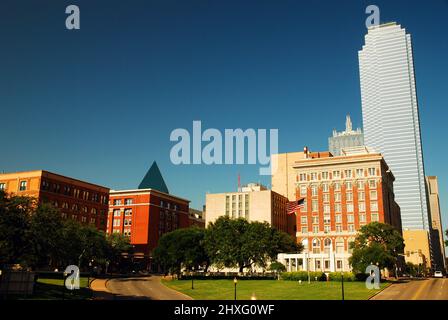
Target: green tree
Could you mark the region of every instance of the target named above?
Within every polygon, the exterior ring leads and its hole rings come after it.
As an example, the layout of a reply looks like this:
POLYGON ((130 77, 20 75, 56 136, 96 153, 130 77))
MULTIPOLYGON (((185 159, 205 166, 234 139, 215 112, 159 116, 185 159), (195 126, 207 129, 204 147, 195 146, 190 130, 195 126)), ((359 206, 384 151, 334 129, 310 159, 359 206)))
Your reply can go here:
POLYGON ((266 268, 268 262, 276 259, 277 254, 281 252, 300 252, 303 248, 298 245, 292 237, 272 227, 267 222, 249 222, 243 218, 237 219, 231 219, 228 217, 224 216, 219 218, 207 228, 205 242, 205 246, 212 263, 216 264, 219 267, 238 267, 240 272, 243 272, 245 268, 249 268, 255 265, 266 268))
POLYGON ((63 254, 64 249, 65 251, 62 235, 64 224, 63 220, 59 211, 51 205, 47 204, 40 204, 32 214, 30 217, 30 232, 32 240, 33 254, 33 264, 37 267, 42 267, 57 266, 61 261, 63 254))
POLYGON ((165 234, 160 238, 158 246, 154 251, 153 255, 156 263, 160 264, 162 268, 172 273, 179 274, 183 266, 184 267, 189 270, 197 269, 201 266, 208 267, 209 261, 208 257, 204 248, 204 244, 205 230, 195 227, 183 228, 165 234))
POLYGON ((33 241, 30 231, 30 213, 32 210, 34 199, 27 197, 16 196, 12 197, 8 197, 5 192, 0 191, 0 267, 2 268, 8 264, 20 264, 24 266, 30 266, 33 255, 32 245, 33 241))
POLYGON ((399 255, 403 253, 404 245, 404 241, 400 233, 393 227, 391 225, 377 222, 373 222, 362 227, 354 241, 350 246, 353 250, 352 256, 348 259, 354 271, 360 273, 364 273, 368 265, 372 264, 376 265, 381 269, 387 268, 393 270, 397 263, 399 255))
POLYGON ((270 272, 271 271, 278 272, 285 272, 287 270, 286 267, 286 266, 279 262, 275 261, 276 262, 271 263, 269 267, 270 272))

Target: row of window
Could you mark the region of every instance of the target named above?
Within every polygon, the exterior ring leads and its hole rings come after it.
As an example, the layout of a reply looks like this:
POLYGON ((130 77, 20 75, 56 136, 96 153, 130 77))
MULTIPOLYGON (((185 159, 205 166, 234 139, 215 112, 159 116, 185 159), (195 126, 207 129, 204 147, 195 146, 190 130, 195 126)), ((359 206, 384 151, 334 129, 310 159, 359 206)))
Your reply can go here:
MULTIPOLYGON (((45 180, 42 180, 41 185, 41 189, 44 191, 48 191, 69 196, 73 196, 73 197, 87 201, 98 202, 103 204, 107 204, 108 198, 106 195, 99 195, 98 193, 80 189, 66 185, 61 186, 60 184, 56 183, 51 183, 45 180)), ((20 181, 19 191, 23 191, 27 189, 27 181, 20 181)))
POLYGON ((339 179, 358 178, 362 178, 366 176, 376 176, 376 169, 373 167, 365 169, 360 168, 352 170, 352 169, 341 170, 327 171, 307 173, 300 173, 298 176, 299 181, 315 181, 322 180, 339 179))
MULTIPOLYGON (((315 213, 319 212, 319 204, 318 200, 312 200, 311 205, 311 211, 315 213)), ((378 202, 375 200, 371 200, 369 204, 370 211, 378 211, 378 202)), ((323 203, 323 214, 331 214, 331 203, 323 203)), ((350 213, 354 212, 354 203, 345 203, 345 211, 350 213)), ((366 202, 358 202, 358 212, 366 212, 366 202)), ((334 203, 334 213, 341 213, 343 206, 341 203, 334 203)), ((306 213, 308 209, 308 203, 307 199, 304 199, 303 206, 300 210, 301 213, 306 213)))
MULTIPOLYGON (((355 222, 355 215, 353 214, 348 214, 347 217, 347 223, 351 223, 355 222)), ((360 213, 358 216, 359 220, 359 222, 366 222, 366 217, 368 216, 364 213, 360 213)), ((329 215, 324 215, 323 220, 325 225, 331 223, 331 216, 329 215)), ((307 225, 308 223, 308 217, 303 215, 300 219, 300 223, 303 225, 307 225)), ((335 215, 335 222, 338 223, 342 223, 342 214, 339 214, 335 215)), ((318 224, 319 222, 319 216, 312 216, 312 224, 318 224)), ((371 219, 373 218, 374 221, 377 221, 378 217, 378 213, 371 213, 371 219)))
MULTIPOLYGON (((341 233, 344 231, 353 232, 357 231, 356 230, 354 223, 354 219, 352 216, 352 221, 348 221, 347 229, 343 229, 343 228, 342 224, 336 224, 334 229, 332 230, 331 231, 331 226, 328 221, 323 227, 323 229, 320 229, 318 223, 313 221, 312 232, 313 233, 318 233, 322 230, 325 233, 331 233, 329 232, 334 231, 337 233, 341 233)), ((367 219, 366 215, 360 215, 359 218, 359 224, 362 225, 366 224, 367 220, 367 219)), ((379 220, 379 215, 376 213, 372 213, 371 216, 371 222, 378 222, 379 220)), ((305 234, 309 232, 309 230, 308 226, 302 226, 301 229, 301 233, 305 234)), ((303 225, 307 225, 307 223, 303 223, 303 225)), ((338 223, 342 223, 340 222, 335 222, 338 223)))
MULTIPOLYGON (((90 212, 90 214, 97 215, 98 213, 98 209, 93 207, 89 209, 87 206, 80 206, 79 204, 75 203, 71 204, 71 205, 67 202, 62 202, 60 206, 59 202, 56 200, 54 201, 52 201, 53 206, 57 208, 59 208, 59 206, 63 209, 69 209, 72 211, 79 211, 86 214, 90 212)), ((104 210, 100 210, 100 214, 102 215, 106 212, 104 210)))
MULTIPOLYGON (((96 223, 96 219, 93 217, 92 216, 89 220, 90 225, 91 224, 95 224, 96 223)), ((85 216, 81 216, 81 222, 86 223, 88 219, 89 218, 85 216)), ((61 214, 62 218, 67 219, 69 215, 68 213, 64 212, 62 213, 61 214)), ((78 215, 74 214, 71 214, 70 217, 73 220, 78 220, 78 215)))
MULTIPOLYGON (((314 184, 310 186, 312 196, 317 196, 318 194, 319 186, 315 184, 314 184)), ((348 181, 344 183, 346 192, 351 192, 353 188, 353 182, 349 181, 348 181)), ((300 185, 300 193, 303 197, 307 195, 308 186, 303 184, 304 185, 300 185)), ((378 183, 374 180, 370 180, 369 179, 368 184, 369 189, 376 189, 378 183)), ((323 192, 330 192, 330 184, 326 183, 322 183, 321 188, 323 192)), ((333 184, 332 183, 333 189, 336 192, 341 191, 342 184, 338 182, 333 184)), ((365 183, 359 180, 356 184, 358 190, 366 189, 365 188, 365 183)))
MULTIPOLYGON (((132 214, 132 210, 131 208, 127 208, 123 210, 124 215, 127 216, 131 216, 132 214)), ((120 217, 121 215, 121 210, 119 209, 114 209, 113 212, 113 216, 116 217, 120 217)))
MULTIPOLYGON (((115 206, 119 206, 122 205, 123 201, 122 199, 114 199, 113 201, 113 205, 115 206)), ((124 205, 132 205, 133 203, 133 199, 131 198, 125 198, 124 201, 124 205)))

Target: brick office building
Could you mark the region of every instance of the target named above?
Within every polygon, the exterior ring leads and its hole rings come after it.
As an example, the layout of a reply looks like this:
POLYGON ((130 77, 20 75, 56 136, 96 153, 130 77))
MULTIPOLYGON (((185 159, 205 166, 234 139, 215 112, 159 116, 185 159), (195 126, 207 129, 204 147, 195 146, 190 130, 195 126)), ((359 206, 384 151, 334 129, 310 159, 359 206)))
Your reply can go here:
POLYGON ((0 189, 9 194, 18 195, 24 195, 33 197, 40 202, 49 202, 59 209, 63 218, 76 220, 84 224, 93 224, 100 230, 105 230, 106 226, 109 192, 109 188, 42 170, 0 174, 0 189))
POLYGON ((355 238, 360 227, 374 221, 390 224, 401 232, 400 209, 394 199, 393 187, 394 177, 383 158, 381 154, 372 151, 365 147, 345 148, 343 155, 334 157, 329 153, 309 152, 305 149, 303 158, 291 165, 290 173, 295 176, 296 184, 296 199, 304 198, 304 208, 297 210, 297 241, 304 245, 304 252, 300 254, 279 254, 279 260, 287 265, 288 270, 337 271, 346 271, 350 270, 348 259, 351 253, 349 245, 355 238))
POLYGON ((189 207, 190 201, 170 194, 167 188, 155 161, 137 189, 116 191, 111 189, 109 203, 109 210, 107 224, 107 233, 119 233, 129 237, 131 245, 135 248, 133 257, 134 261, 151 270, 156 272, 157 268, 152 263, 152 251, 157 247, 160 237, 164 234, 180 228, 190 227, 192 225, 198 225, 198 218, 190 216, 189 207))

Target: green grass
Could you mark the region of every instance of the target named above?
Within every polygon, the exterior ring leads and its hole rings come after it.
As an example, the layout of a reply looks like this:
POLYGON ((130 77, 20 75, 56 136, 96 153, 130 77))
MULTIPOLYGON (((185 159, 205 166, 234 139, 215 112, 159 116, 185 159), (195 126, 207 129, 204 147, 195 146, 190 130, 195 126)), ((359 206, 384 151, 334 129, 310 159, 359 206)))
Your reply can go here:
MULTIPOLYGON (((306 282, 299 283, 295 281, 271 280, 240 280, 237 284, 237 300, 249 300, 254 294, 257 300, 340 300, 342 296, 341 282, 318 282, 314 281, 309 284, 306 282)), ((202 300, 234 300, 234 285, 233 280, 194 280, 194 290, 191 289, 191 280, 162 280, 163 284, 173 289, 181 292, 195 299, 202 300)), ((364 300, 368 299, 379 291, 390 284, 382 282, 380 290, 370 290, 366 288, 364 282, 344 282, 345 300, 364 300)))
POLYGON ((34 288, 34 294, 29 296, 22 296, 22 295, 13 297, 13 299, 50 300, 83 300, 91 298, 91 292, 88 286, 88 278, 84 277, 80 277, 80 289, 71 291, 65 288, 64 281, 65 280, 61 279, 39 278, 34 288))

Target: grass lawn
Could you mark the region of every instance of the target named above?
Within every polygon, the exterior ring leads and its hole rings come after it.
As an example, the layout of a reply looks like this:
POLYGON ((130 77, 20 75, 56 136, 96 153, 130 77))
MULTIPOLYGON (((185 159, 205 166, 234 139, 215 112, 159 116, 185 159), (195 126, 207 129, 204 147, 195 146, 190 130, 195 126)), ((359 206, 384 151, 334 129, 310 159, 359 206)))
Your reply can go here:
MULTIPOLYGON (((341 282, 316 282, 316 281, 309 283, 303 281, 301 285, 296 281, 272 280, 240 280, 237 284, 237 300, 249 300, 254 294, 257 300, 340 300, 342 296, 341 282)), ((234 300, 234 285, 233 280, 194 280, 194 290, 191 289, 191 280, 162 280, 163 284, 173 289, 199 300, 234 300)), ((344 282, 345 300, 365 300, 369 298, 380 290, 370 290, 366 288, 364 282, 344 282)), ((381 290, 390 284, 387 283, 381 283, 381 290)))
POLYGON ((18 296, 14 297, 15 299, 50 300, 83 300, 91 298, 91 292, 88 288, 88 277, 80 277, 80 289, 71 291, 65 288, 64 281, 65 280, 61 279, 39 278, 34 288, 34 294, 30 296, 18 296))

